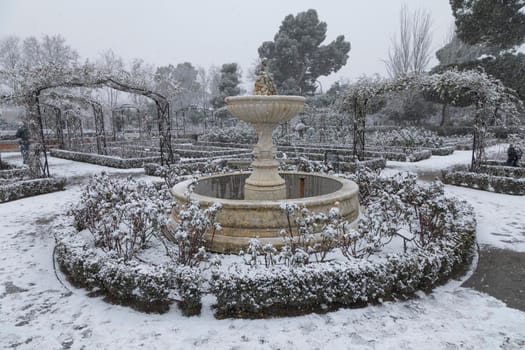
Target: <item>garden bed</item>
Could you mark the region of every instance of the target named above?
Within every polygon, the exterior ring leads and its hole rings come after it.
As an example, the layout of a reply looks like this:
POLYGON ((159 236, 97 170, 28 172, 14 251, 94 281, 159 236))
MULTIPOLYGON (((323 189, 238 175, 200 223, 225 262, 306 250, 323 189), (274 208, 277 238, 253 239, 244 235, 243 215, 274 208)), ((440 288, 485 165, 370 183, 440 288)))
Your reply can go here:
POLYGON ((286 240, 286 234, 296 230, 289 227, 282 238, 287 242, 280 252, 271 247, 261 246, 256 238, 251 241, 245 253, 238 256, 211 256, 192 242, 200 242, 208 227, 217 227, 209 208, 201 210, 197 203, 186 203, 177 209, 180 222, 172 224, 173 232, 166 236, 160 217, 169 206, 166 185, 140 183, 130 179, 120 180, 98 175, 85 189, 77 208, 73 209, 73 220, 68 220, 57 229, 57 259, 64 272, 73 283, 106 295, 109 300, 150 312, 164 312, 175 299, 186 316, 200 313, 202 296, 208 294, 217 301, 213 306, 217 318, 232 317, 253 318, 294 315, 332 310, 342 307, 362 307, 370 304, 413 297, 418 290, 429 292, 434 287, 464 272, 473 257, 476 224, 472 208, 467 203, 444 197, 443 186, 438 184, 423 187, 416 184, 416 176, 400 174, 391 178, 383 178, 373 172, 350 175, 362 185, 359 192, 368 208, 359 222, 359 232, 374 232, 370 237, 350 229, 350 223, 339 220, 337 207, 324 216, 284 202, 282 208, 297 226, 298 241, 286 240), (311 251, 306 248, 310 243, 303 239, 311 233, 313 218, 326 228, 322 245, 311 251), (393 250, 377 251, 392 241, 392 237, 402 237, 404 244, 393 250), (416 232, 399 234, 401 229, 414 220, 416 232), (117 220, 109 230, 104 215, 110 215, 117 220), (181 254, 192 248, 196 255, 181 254), (321 258, 322 248, 330 255, 321 258), (391 203, 405 203, 396 209, 391 203), (203 258, 208 260, 206 265, 199 265, 203 258), (405 223, 401 213, 409 214, 405 223), (137 257, 128 250, 136 249, 137 257), (142 246, 130 245, 130 240, 142 246), (421 209, 412 212, 414 205, 421 209), (358 241, 347 241, 349 236, 358 241), (173 241, 164 241, 171 235, 173 241), (153 241, 146 237, 160 239, 153 241))
POLYGON ((57 231, 59 239, 56 248, 56 258, 63 272, 74 285, 98 292, 106 296, 111 302, 133 307, 139 311, 159 313, 166 312, 171 304, 176 300, 184 313, 189 316, 200 313, 201 304, 200 295, 200 278, 197 272, 190 268, 166 264, 158 265, 135 261, 137 260, 126 261, 104 254, 81 239, 71 222, 66 228, 62 227, 57 231))
POLYGON ((372 303, 409 298, 418 290, 428 291, 451 278, 463 274, 471 262, 475 240, 475 221, 471 210, 465 210, 467 220, 457 226, 448 241, 442 245, 433 245, 424 250, 409 254, 393 254, 380 261, 359 260, 354 263, 336 263, 314 264, 291 268, 279 268, 251 270, 241 270, 214 274, 212 284, 212 293, 217 297, 216 317, 221 318, 230 317, 253 318, 296 315, 312 312, 324 312, 342 307, 362 307, 372 303))

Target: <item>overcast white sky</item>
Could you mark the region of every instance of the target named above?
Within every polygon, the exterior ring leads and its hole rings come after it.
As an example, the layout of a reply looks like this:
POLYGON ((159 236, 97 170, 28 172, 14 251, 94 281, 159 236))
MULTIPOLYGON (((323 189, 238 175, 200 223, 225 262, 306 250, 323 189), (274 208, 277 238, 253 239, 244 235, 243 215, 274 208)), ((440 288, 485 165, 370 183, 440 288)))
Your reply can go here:
POLYGON ((16 35, 22 37, 61 34, 74 49, 84 58, 96 59, 101 52, 111 49, 128 62, 133 58, 141 58, 155 66, 181 63, 187 61, 207 69, 211 64, 220 65, 227 62, 238 62, 246 73, 257 57, 257 50, 263 41, 272 40, 285 16, 312 8, 317 10, 320 19, 328 24, 327 43, 342 33, 352 46, 347 65, 330 77, 321 80, 326 90, 332 82, 340 78, 353 79, 363 74, 386 74, 382 60, 386 57, 391 38, 398 30, 399 11, 403 3, 411 9, 422 8, 431 11, 433 23, 433 51, 441 47, 453 22, 449 0, 257 0, 149 0, 145 1, 131 0, 0 0, 0 38, 10 35, 16 35))

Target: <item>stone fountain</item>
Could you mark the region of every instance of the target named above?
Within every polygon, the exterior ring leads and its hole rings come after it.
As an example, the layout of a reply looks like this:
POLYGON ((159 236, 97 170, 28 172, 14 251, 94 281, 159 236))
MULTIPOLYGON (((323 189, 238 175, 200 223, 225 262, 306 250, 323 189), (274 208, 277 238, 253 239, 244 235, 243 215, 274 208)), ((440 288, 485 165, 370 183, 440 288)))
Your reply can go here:
MULTIPOLYGON (((288 225, 286 217, 282 212, 281 207, 282 202, 296 203, 302 205, 315 212, 327 212, 331 207, 338 206, 342 216, 349 221, 355 221, 359 215, 358 186, 353 182, 337 177, 318 174, 295 172, 278 172, 279 163, 275 159, 276 148, 272 139, 272 132, 280 124, 290 120, 303 110, 304 98, 299 96, 286 96, 276 95, 276 90, 263 62, 258 70, 258 77, 255 84, 254 95, 227 97, 226 104, 229 111, 236 117, 252 125, 257 130, 258 142, 254 147, 255 159, 252 164, 253 169, 251 173, 242 172, 203 177, 199 179, 191 196, 191 200, 197 200, 203 208, 219 201, 223 206, 217 218, 222 227, 222 231, 212 237, 207 237, 210 250, 218 252, 237 252, 247 246, 251 238, 257 237, 263 244, 272 243, 276 248, 283 244, 278 232, 288 225)), ((171 191, 178 201, 187 201, 186 192, 192 180, 177 183, 171 191)))
POLYGON ((280 124, 288 121, 301 112, 304 105, 304 98, 297 96, 266 96, 254 96, 226 97, 227 109, 237 118, 250 124, 255 128, 258 138, 258 142, 254 147, 255 159, 252 163, 253 171, 250 176, 246 179, 244 187, 244 200, 281 200, 286 199, 286 188, 285 181, 278 173, 279 162, 274 159, 277 149, 272 140, 272 134, 275 128, 280 124))

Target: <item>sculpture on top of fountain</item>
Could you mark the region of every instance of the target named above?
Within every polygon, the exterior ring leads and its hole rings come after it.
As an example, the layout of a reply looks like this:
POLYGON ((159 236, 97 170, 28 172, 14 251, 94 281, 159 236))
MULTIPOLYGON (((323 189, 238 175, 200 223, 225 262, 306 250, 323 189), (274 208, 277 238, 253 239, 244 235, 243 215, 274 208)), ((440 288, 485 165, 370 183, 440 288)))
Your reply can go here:
POLYGON ((261 62, 257 67, 255 72, 257 76, 255 82, 254 90, 253 95, 263 95, 267 96, 272 95, 277 95, 277 90, 275 84, 271 75, 268 71, 267 63, 268 63, 267 59, 263 58, 261 62))

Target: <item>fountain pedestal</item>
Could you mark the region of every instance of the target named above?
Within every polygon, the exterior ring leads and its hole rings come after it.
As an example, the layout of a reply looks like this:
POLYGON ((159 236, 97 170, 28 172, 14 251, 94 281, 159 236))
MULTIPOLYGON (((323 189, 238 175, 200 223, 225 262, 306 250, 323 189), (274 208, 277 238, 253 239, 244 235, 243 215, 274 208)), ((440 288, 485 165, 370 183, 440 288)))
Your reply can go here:
POLYGON ((257 132, 258 138, 258 142, 254 148, 254 154, 256 158, 252 163, 253 171, 251 175, 246 180, 244 189, 245 199, 252 200, 278 200, 286 198, 286 188, 285 181, 278 173, 278 168, 279 164, 275 159, 276 148, 272 140, 272 132, 279 124, 267 123, 252 123, 257 132))
POLYGON ((234 116, 254 126, 258 136, 258 142, 254 148, 254 154, 256 159, 252 162, 253 172, 246 181, 244 189, 244 200, 279 200, 286 199, 286 189, 285 180, 279 175, 278 170, 279 163, 275 159, 276 148, 272 139, 273 130, 281 123, 288 121, 303 110, 304 104, 304 98, 299 96, 281 96, 273 95, 269 96, 258 95, 254 96, 243 96, 227 97, 225 101, 228 109, 234 116))

